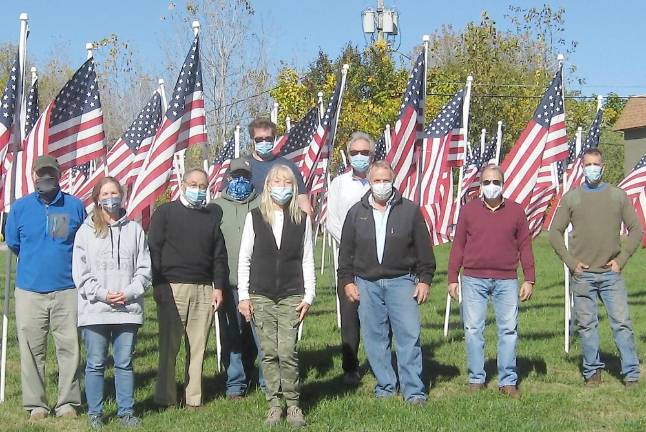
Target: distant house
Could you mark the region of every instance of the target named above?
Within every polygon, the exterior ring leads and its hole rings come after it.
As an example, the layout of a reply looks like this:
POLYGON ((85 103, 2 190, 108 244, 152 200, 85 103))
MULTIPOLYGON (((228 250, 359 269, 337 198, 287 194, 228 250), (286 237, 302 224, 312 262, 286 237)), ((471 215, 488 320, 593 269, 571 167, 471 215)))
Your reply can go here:
POLYGON ((646 95, 637 97, 630 97, 614 126, 614 131, 622 131, 624 134, 624 175, 628 174, 641 157, 646 153, 646 95))

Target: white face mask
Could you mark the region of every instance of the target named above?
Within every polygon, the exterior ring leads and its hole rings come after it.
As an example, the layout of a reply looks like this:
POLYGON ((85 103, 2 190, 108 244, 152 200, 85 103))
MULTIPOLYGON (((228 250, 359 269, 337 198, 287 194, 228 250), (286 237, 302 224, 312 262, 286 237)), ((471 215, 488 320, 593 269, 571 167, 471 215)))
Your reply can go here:
POLYGON ((383 182, 381 183, 375 183, 371 185, 371 190, 374 198, 380 201, 384 201, 388 199, 392 195, 393 189, 393 182, 383 182))
POLYGON ((489 200, 493 200, 499 198, 502 193, 502 185, 496 185, 492 183, 491 183, 487 185, 483 185, 481 189, 483 194, 485 198, 489 200))

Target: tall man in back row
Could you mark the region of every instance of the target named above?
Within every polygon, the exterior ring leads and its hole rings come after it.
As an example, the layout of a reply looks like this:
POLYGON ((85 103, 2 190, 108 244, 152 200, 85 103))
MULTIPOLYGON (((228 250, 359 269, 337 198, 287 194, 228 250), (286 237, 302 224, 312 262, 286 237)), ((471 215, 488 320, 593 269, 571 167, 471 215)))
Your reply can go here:
POLYGON ((270 169, 275 165, 287 165, 295 175, 297 182, 298 195, 297 197, 300 208, 312 218, 312 210, 303 178, 298 168, 292 161, 281 156, 277 156, 273 153, 276 138, 277 130, 276 124, 266 118, 257 118, 250 123, 248 127, 248 131, 253 142, 253 150, 251 154, 248 158, 251 166, 251 180, 256 191, 263 191, 265 179, 270 169))
POLYGON ((581 186, 566 193, 562 198, 550 231, 550 241, 555 251, 571 271, 571 287, 574 299, 574 312, 577 322, 583 350, 583 373, 586 386, 595 387, 601 383, 601 371, 605 366, 599 357, 598 314, 597 298, 601 298, 606 308, 615 343, 620 354, 623 379, 626 387, 637 385, 640 376, 639 361, 635 348, 634 336, 628 310, 627 293, 621 270, 638 247, 642 236, 642 230, 632 204, 624 191, 602 181, 604 165, 602 154, 598 149, 587 149, 582 157, 585 181, 581 186), (571 223, 573 229, 570 239, 570 249, 565 247, 564 234, 571 223), (622 222, 629 232, 623 244, 619 239, 622 222))

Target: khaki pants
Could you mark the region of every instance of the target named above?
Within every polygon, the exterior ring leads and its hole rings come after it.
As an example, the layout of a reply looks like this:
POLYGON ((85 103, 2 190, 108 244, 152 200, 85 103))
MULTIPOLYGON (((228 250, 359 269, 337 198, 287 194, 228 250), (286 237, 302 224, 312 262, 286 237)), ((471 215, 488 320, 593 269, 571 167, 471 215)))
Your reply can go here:
POLYGON ((281 300, 277 303, 264 296, 251 294, 251 302, 254 310, 253 321, 260 343, 263 354, 262 361, 262 370, 266 385, 266 398, 271 407, 281 407, 282 403, 280 398, 281 392, 287 406, 298 406, 300 391, 299 366, 298 354, 296 348, 299 323, 299 314, 296 310, 302 299, 300 295, 291 296, 281 300))
POLYGON ((185 390, 185 404, 191 406, 200 406, 202 402, 202 381, 203 361, 210 328, 212 323, 214 313, 211 305, 213 289, 211 285, 197 284, 173 283, 169 285, 154 287, 158 290, 171 290, 157 306, 159 327, 159 367, 154 398, 155 403, 162 406, 176 405, 177 401, 175 367, 182 337, 185 338, 186 352, 184 386, 185 390))
POLYGON ((23 407, 27 410, 43 409, 49 411, 46 389, 47 378, 45 369, 47 349, 47 338, 50 330, 54 340, 58 365, 58 398, 55 410, 57 415, 81 404, 79 373, 80 354, 77 325, 77 292, 75 288, 47 293, 37 293, 16 288, 15 293, 16 323, 20 354, 22 398, 23 407))

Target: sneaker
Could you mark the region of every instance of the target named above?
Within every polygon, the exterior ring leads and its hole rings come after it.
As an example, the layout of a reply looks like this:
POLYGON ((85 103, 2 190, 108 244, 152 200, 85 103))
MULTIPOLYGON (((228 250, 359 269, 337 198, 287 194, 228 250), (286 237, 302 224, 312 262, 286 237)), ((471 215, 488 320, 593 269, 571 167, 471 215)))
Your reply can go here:
POLYGON ((343 377, 343 381, 344 385, 349 386, 355 387, 359 385, 361 380, 361 378, 360 374, 358 370, 354 370, 352 371, 348 371, 344 373, 343 377))
POLYGON ((520 393, 516 386, 514 385, 507 385, 499 387, 499 391, 503 394, 513 399, 519 399, 520 397, 520 393))
POLYGON ((409 405, 414 406, 423 406, 427 404, 427 399, 426 399, 422 397, 414 397, 407 401, 407 402, 409 405))
POLYGON ((282 420, 283 414, 283 409, 280 407, 271 407, 267 413, 265 423, 266 426, 271 427, 276 426, 282 420))
POLYGON ((89 415, 88 422, 90 429, 95 430, 101 429, 104 425, 104 423, 101 415, 89 415))
POLYGON ((598 387, 602 382, 601 371, 602 370, 596 370, 593 375, 586 379, 585 380, 585 387, 592 388, 598 387))
POLYGON ((476 393, 480 391, 485 389, 485 384, 481 383, 469 383, 468 386, 468 392, 471 393, 476 393))
POLYGON ((127 414, 119 418, 122 425, 125 427, 133 428, 141 425, 141 419, 131 414, 127 414))
POLYGON ((287 408, 287 423, 294 427, 305 427, 306 423, 302 410, 297 406, 291 406, 287 408))
POLYGON ((30 421, 37 421, 45 419, 48 415, 48 411, 42 408, 35 408, 30 411, 30 418, 29 416, 30 421))

